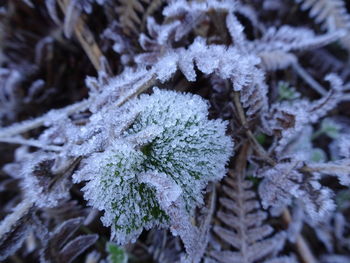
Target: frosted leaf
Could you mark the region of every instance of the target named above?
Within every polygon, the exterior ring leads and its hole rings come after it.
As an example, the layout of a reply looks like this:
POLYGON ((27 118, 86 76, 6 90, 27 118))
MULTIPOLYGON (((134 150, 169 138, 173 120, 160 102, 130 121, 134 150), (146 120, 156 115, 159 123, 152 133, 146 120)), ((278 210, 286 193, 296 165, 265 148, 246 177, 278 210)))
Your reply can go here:
POLYGON ((284 101, 272 104, 269 114, 265 115, 265 119, 263 120, 263 124, 268 133, 272 133, 276 136, 280 138, 275 149, 276 153, 281 153, 287 144, 291 142, 302 130, 305 125, 316 122, 327 114, 331 110, 336 107, 340 100, 342 93, 343 86, 341 84, 341 80, 335 75, 331 75, 326 78, 331 82, 332 89, 323 97, 321 99, 310 102, 304 99, 289 101, 284 101))
POLYGON ((274 167, 263 172, 259 174, 259 177, 264 177, 263 181, 259 185, 259 194, 262 200, 262 205, 266 208, 272 206, 283 207, 290 204, 293 196, 300 197, 301 192, 299 188, 302 181, 302 175, 294 169, 301 165, 294 163, 279 163, 274 167))
POLYGON ((300 199, 304 207, 305 212, 311 220, 310 223, 317 223, 329 217, 334 210, 335 206, 333 199, 334 192, 330 189, 321 185, 318 181, 314 180, 310 180, 301 186, 302 196, 300 199))
POLYGON ((275 152, 281 152, 288 143, 293 139, 295 135, 299 133, 307 122, 309 117, 305 113, 305 107, 308 107, 304 101, 299 101, 296 103, 292 104, 288 102, 285 102, 273 104, 270 110, 271 118, 264 126, 269 130, 272 131, 275 136, 280 137, 275 152))
MULTIPOLYGON (((112 227, 112 239, 122 244, 135 240, 144 228, 148 229, 154 226, 167 226, 171 225, 174 230, 174 221, 169 219, 170 214, 174 217, 183 213, 189 217, 196 205, 202 202, 202 196, 201 192, 208 182, 221 179, 225 173, 225 165, 232 152, 233 143, 229 137, 225 136, 226 123, 219 120, 207 120, 208 104, 199 96, 155 89, 153 95, 141 95, 139 99, 131 100, 119 109, 105 114, 104 117, 115 116, 116 120, 128 123, 124 128, 114 132, 114 138, 109 138, 105 151, 92 153, 88 158, 84 160, 81 168, 73 177, 75 182, 88 181, 83 189, 85 198, 91 206, 105 211, 102 221, 104 225, 112 227)), ((186 238, 185 232, 186 226, 181 223, 178 228, 181 238, 186 238)), ((103 118, 96 117, 96 121, 101 121, 103 127, 103 118)), ((190 249, 189 241, 184 240, 185 244, 190 249)))
POLYGON ((188 13, 205 12, 210 11, 210 9, 215 9, 220 10, 220 9, 228 11, 232 11, 235 9, 236 3, 232 1, 220 1, 214 0, 202 2, 188 2, 184 0, 179 0, 181 1, 171 1, 169 5, 164 8, 162 14, 166 17, 182 16, 184 13, 188 13))
MULTIPOLYGON (((71 184, 66 178, 61 178, 61 181, 57 184, 51 185, 55 177, 60 176, 55 173, 53 169, 55 164, 55 159, 58 157, 54 154, 50 154, 41 152, 36 152, 38 153, 33 154, 31 159, 25 160, 21 170, 21 175, 23 179, 22 186, 25 191, 25 196, 39 207, 53 207, 57 206, 58 202, 63 200, 69 198, 69 193, 68 189, 71 184)), ((66 163, 69 163, 68 159, 66 163)))
POLYGON ((297 62, 297 57, 293 54, 286 52, 278 50, 273 50, 275 51, 265 51, 259 52, 258 56, 260 57, 261 61, 261 65, 265 71, 275 71, 279 69, 285 69, 291 65, 297 62))
POLYGON ((278 28, 270 27, 261 39, 249 42, 249 48, 258 52, 265 51, 269 51, 278 50, 287 52, 292 50, 296 50, 311 49, 326 45, 339 39, 345 33, 341 31, 337 31, 330 33, 318 36, 311 30, 307 28, 298 28, 285 25, 277 29, 278 28))
POLYGON ((196 79, 196 73, 194 69, 193 57, 189 54, 187 54, 185 50, 181 49, 179 51, 179 57, 182 59, 179 59, 179 68, 184 75, 188 81, 195 81, 196 79))
POLYGON ((129 68, 125 68, 123 72, 119 75, 113 78, 109 78, 107 83, 102 83, 98 80, 92 81, 94 79, 89 78, 89 82, 94 84, 89 86, 90 90, 90 98, 94 100, 94 103, 91 103, 89 110, 94 113, 98 111, 103 107, 111 104, 116 101, 122 97, 126 96, 134 91, 135 87, 139 87, 143 83, 147 82, 152 76, 149 71, 143 68, 140 68, 136 70, 129 68), (96 85, 98 89, 94 88, 96 85))
POLYGON ((101 221, 107 226, 112 226, 112 234, 111 238, 116 240, 119 243, 125 243, 136 238, 141 232, 143 227, 148 228, 154 225, 162 225, 166 223, 167 217, 156 202, 155 191, 151 189, 143 183, 138 183, 137 174, 142 172, 141 167, 143 159, 142 153, 134 150, 131 145, 123 144, 116 141, 113 148, 102 153, 96 153, 87 159, 84 167, 75 175, 74 180, 80 180, 79 175, 84 176, 83 180, 90 179, 90 180, 83 189, 85 198, 90 201, 88 204, 100 210, 106 211, 101 221), (94 162, 89 161, 90 158, 94 162))
POLYGON ((324 174, 338 177, 340 183, 345 186, 349 186, 350 184, 350 159, 342 159, 335 161, 331 162, 319 163, 312 163, 308 165, 315 173, 324 174))
POLYGON ((230 12, 227 16, 226 19, 226 24, 232 39, 234 41, 234 45, 238 47, 239 49, 243 49, 245 48, 244 45, 246 42, 246 40, 243 31, 244 31, 244 27, 242 26, 234 15, 234 14, 230 12))
POLYGON ((162 57, 157 63, 154 68, 157 73, 157 77, 162 83, 166 81, 176 72, 177 68, 178 54, 177 54, 174 52, 173 52, 162 57))
POLYGON ((198 37, 195 40, 189 48, 188 51, 193 58, 199 70, 206 74, 216 73, 220 77, 224 79, 232 79, 234 90, 238 91, 242 89, 242 87, 252 83, 254 79, 253 75, 256 71, 256 65, 260 64, 260 59, 253 55, 245 55, 236 48, 232 46, 228 48, 223 45, 206 45, 205 40, 198 37))
POLYGON ((336 160, 343 158, 350 158, 350 135, 342 133, 340 133, 338 137, 331 143, 329 147, 331 152, 331 159, 336 160))
POLYGON ((343 85, 342 81, 339 76, 338 76, 334 74, 330 74, 325 77, 325 80, 329 81, 331 85, 331 90, 322 98, 316 101, 313 101, 308 107, 308 115, 309 121, 313 123, 317 121, 322 117, 326 115, 329 111, 335 108, 341 100, 341 98, 343 94, 343 85))
POLYGON ((316 223, 325 218, 334 210, 335 206, 332 199, 333 193, 330 189, 321 185, 318 181, 318 177, 303 176, 298 170, 301 166, 302 163, 297 161, 291 161, 293 162, 280 163, 269 169, 259 174, 259 176, 264 178, 262 182, 259 185, 259 194, 262 200, 262 204, 266 209, 270 206, 274 209, 282 209, 291 204, 293 198, 299 199, 301 203, 306 215, 311 219, 311 223, 316 223))

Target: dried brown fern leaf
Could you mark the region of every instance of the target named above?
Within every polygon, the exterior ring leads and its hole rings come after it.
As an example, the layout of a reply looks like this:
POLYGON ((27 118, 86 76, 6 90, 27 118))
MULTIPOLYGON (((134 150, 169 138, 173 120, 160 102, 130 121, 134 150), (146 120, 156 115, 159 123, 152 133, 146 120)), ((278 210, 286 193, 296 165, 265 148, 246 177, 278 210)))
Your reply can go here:
POLYGON ((139 29, 142 23, 142 18, 141 14, 147 13, 146 12, 146 8, 145 10, 144 4, 151 5, 150 0, 119 0, 119 5, 116 9, 116 11, 119 15, 119 21, 123 29, 125 34, 130 35, 137 33, 139 33, 139 29))
MULTIPOLYGON (((72 25, 68 26, 73 28, 75 34, 85 52, 89 58, 91 62, 98 72, 100 71, 102 66, 101 64, 103 55, 99 47, 96 42, 94 37, 92 33, 83 20, 79 15, 81 15, 77 12, 77 17, 75 18, 73 23, 67 23, 72 25)), ((63 12, 67 15, 72 16, 72 14, 68 14, 69 12, 70 0, 58 0, 58 3, 63 12)))
POLYGON ((148 4, 146 9, 144 13, 143 12, 141 27, 142 31, 144 31, 146 27, 147 22, 147 18, 151 16, 160 8, 162 4, 166 2, 166 0, 150 0, 152 1, 148 4))

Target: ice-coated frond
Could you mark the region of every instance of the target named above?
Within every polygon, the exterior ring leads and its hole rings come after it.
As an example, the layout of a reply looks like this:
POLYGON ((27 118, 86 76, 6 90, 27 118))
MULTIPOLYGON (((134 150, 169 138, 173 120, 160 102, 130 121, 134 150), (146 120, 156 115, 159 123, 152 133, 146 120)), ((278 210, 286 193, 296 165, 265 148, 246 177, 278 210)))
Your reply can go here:
POLYGON ((269 71, 273 71, 281 69, 284 69, 297 62, 297 57, 293 54, 283 51, 279 50, 276 50, 272 51, 265 51, 259 52, 259 56, 261 59, 261 65, 264 70, 269 71))
POLYGON ((302 129, 304 124, 308 122, 308 116, 306 116, 305 111, 306 104, 302 100, 295 103, 285 102, 273 104, 270 109, 270 113, 273 117, 265 123, 263 122, 264 127, 265 127, 279 138, 278 143, 275 150, 277 152, 281 152, 291 139, 302 129))
POLYGON ((312 172, 316 174, 323 174, 327 175, 336 176, 339 180, 340 183, 345 186, 349 186, 350 184, 350 159, 342 159, 336 161, 321 163, 312 163, 308 165, 312 172))
POLYGON ((342 81, 335 75, 330 75, 325 78, 330 81, 332 88, 325 96, 318 100, 310 102, 306 100, 288 101, 277 102, 271 106, 269 116, 265 116, 263 124, 267 131, 280 138, 277 143, 275 150, 277 152, 282 152, 286 146, 302 129, 306 124, 314 123, 327 114, 331 110, 337 106, 341 99, 342 93, 342 81))
POLYGON ((302 174, 297 171, 297 168, 300 168, 300 164, 296 163, 280 163, 272 168, 262 172, 257 175, 263 178, 262 182, 259 185, 259 195, 262 200, 262 204, 265 209, 271 206, 277 208, 283 208, 291 204, 292 198, 301 196, 300 186, 302 182, 303 178, 302 174))
POLYGON ((26 194, 26 198, 34 203, 39 207, 56 207, 60 202, 69 198, 69 190, 72 184, 68 178, 70 176, 78 161, 77 159, 68 160, 59 158, 56 154, 52 154, 39 151, 34 155, 34 159, 31 158, 22 160, 21 170, 22 184, 26 194))
POLYGON ((302 10, 309 10, 310 17, 314 18, 315 22, 322 24, 327 31, 331 32, 340 29, 346 31, 346 33, 341 40, 341 42, 349 51, 350 45, 350 40, 349 36, 350 28, 350 16, 346 10, 345 1, 341 0, 294 0, 300 4, 302 10))
POLYGON ((335 209, 335 205, 332 199, 333 193, 329 188, 323 186, 318 182, 317 177, 307 177, 298 171, 301 167, 301 163, 298 161, 294 162, 289 162, 279 163, 275 166, 257 174, 264 179, 259 186, 259 194, 262 199, 262 203, 265 208, 271 206, 274 213, 281 213, 286 206, 290 205, 293 198, 300 200, 304 210, 311 220, 312 223, 318 222, 326 218, 335 209))
POLYGON ((329 217, 332 213, 335 210, 336 206, 333 200, 334 192, 329 188, 324 186, 315 178, 306 178, 300 188, 302 192, 300 198, 302 202, 305 213, 311 219, 310 224, 316 224, 329 217))
POLYGON ((223 0, 225 1, 212 0, 200 2, 194 1, 178 0, 180 1, 171 1, 169 5, 163 9, 163 13, 162 14, 166 17, 173 17, 180 16, 185 13, 198 12, 206 12, 212 10, 210 9, 221 10, 231 12, 235 10, 236 2, 237 1, 231 1, 223 0))
POLYGON ((330 33, 322 35, 316 36, 314 32, 307 28, 298 28, 285 25, 277 29, 277 28, 272 27, 267 30, 261 39, 256 40, 249 43, 251 46, 250 48, 258 52, 278 50, 286 52, 297 50, 314 49, 319 47, 324 46, 335 41, 345 34, 345 32, 337 31, 330 33))
POLYGON ((327 45, 337 40, 344 35, 344 31, 338 31, 318 36, 311 30, 307 28, 299 28, 288 26, 283 26, 279 28, 272 27, 267 30, 261 38, 253 41, 246 42, 247 49, 257 54, 257 56, 261 58, 261 64, 263 68, 270 71, 272 70, 283 69, 297 62, 297 57, 290 52, 300 50, 313 49, 327 45))
MULTIPOLYGON (((129 123, 121 130, 115 130, 115 134, 108 139, 105 150, 94 153, 84 161, 82 167, 74 176, 75 182, 88 181, 83 190, 86 198, 93 207, 106 211, 102 220, 106 226, 112 226, 112 238, 122 244, 135 240, 144 228, 148 229, 156 225, 163 226, 172 225, 172 231, 178 231, 181 238, 185 238, 182 221, 189 223, 184 217, 190 215, 196 205, 202 202, 202 196, 201 192, 209 181, 217 181, 225 175, 225 165, 232 152, 233 145, 231 139, 225 135, 225 129, 226 123, 219 120, 207 120, 208 104, 198 96, 154 89, 154 93, 150 95, 143 95, 138 99, 131 100, 116 112, 106 113, 105 117, 114 115, 122 123, 129 123), (179 225, 175 227, 174 222, 179 225), (130 116, 134 116, 130 121, 130 116)), ((184 240, 186 248, 189 243, 184 240)))

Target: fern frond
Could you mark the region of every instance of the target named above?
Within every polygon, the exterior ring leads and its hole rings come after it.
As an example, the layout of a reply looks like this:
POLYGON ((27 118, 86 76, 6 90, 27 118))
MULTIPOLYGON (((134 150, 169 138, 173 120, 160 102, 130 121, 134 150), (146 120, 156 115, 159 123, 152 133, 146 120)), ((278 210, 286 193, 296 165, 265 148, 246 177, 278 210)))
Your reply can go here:
POLYGON ((311 30, 306 28, 298 27, 293 27, 285 25, 277 29, 274 27, 269 28, 262 38, 251 42, 250 44, 254 47, 253 49, 257 51, 284 50, 282 51, 313 49, 322 46, 324 46, 338 39, 344 33, 336 31, 321 35, 317 35, 311 30))
POLYGON ((284 231, 273 235, 274 229, 265 223, 267 216, 266 212, 262 211, 259 203, 256 199, 256 195, 252 189, 252 182, 245 179, 244 171, 246 164, 246 157, 248 149, 247 145, 243 145, 240 155, 237 159, 235 171, 230 171, 228 177, 224 180, 222 188, 223 195, 219 200, 221 207, 216 214, 217 222, 213 227, 213 231, 218 238, 225 249, 221 250, 217 248, 213 248, 208 254, 219 262, 226 263, 250 263, 271 257, 279 252, 283 247, 286 236, 284 231))
POLYGON ((143 19, 139 16, 145 12, 145 8, 142 3, 142 2, 148 4, 149 4, 150 0, 119 0, 119 7, 116 8, 116 11, 119 15, 119 20, 122 27, 125 31, 124 33, 128 34, 137 33, 139 32, 139 28, 143 19))
POLYGON ((261 59, 261 65, 264 70, 269 71, 274 71, 287 68, 287 67, 291 65, 297 61, 297 59, 295 55, 284 51, 278 50, 274 50, 276 51, 267 51, 261 52, 260 51, 259 56, 261 59))
POLYGON ((296 2, 301 4, 301 10, 309 10, 309 14, 311 18, 313 18, 316 23, 321 24, 323 28, 330 32, 339 29, 345 30, 346 34, 341 40, 342 45, 348 50, 350 50, 350 16, 347 11, 345 6, 345 2, 341 0, 295 0, 296 2))

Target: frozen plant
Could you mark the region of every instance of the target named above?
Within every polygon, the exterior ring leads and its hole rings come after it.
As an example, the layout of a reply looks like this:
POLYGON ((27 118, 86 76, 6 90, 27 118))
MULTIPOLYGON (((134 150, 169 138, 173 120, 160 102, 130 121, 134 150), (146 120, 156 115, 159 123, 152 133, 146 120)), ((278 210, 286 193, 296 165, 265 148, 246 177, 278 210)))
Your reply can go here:
POLYGON ((250 1, 240 0, 40 0, 4 1, 0 8, 1 49, 0 60, 0 123, 0 139, 2 152, 0 179, 0 260, 33 262, 70 262, 75 258, 84 262, 128 261, 138 262, 245 263, 346 262, 349 253, 350 173, 350 113, 346 104, 350 99, 350 71, 348 65, 350 46, 350 17, 345 0, 250 1), (110 239, 114 245, 105 245, 110 239), (324 254, 314 253, 325 249, 324 254))

